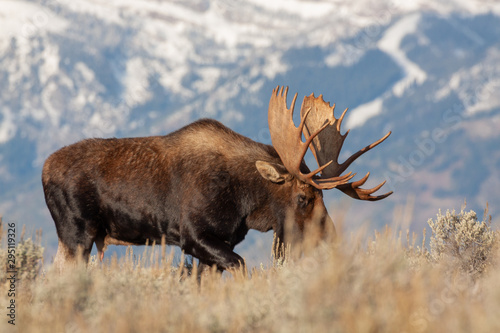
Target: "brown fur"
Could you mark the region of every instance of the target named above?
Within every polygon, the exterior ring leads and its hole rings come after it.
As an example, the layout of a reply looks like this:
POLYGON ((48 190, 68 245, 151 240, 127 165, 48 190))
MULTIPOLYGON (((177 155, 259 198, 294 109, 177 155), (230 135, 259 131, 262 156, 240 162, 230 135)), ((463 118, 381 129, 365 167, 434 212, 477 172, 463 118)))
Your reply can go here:
MULTIPOLYGON (((168 244, 180 246, 185 252, 198 258, 202 264, 215 265, 221 270, 240 265, 243 259, 233 251, 235 245, 242 241, 249 229, 264 231, 273 230, 280 239, 284 239, 285 212, 291 208, 300 231, 314 217, 324 221, 328 219, 320 191, 297 180, 287 172, 274 148, 251 140, 234 132, 216 121, 207 119, 196 122, 166 136, 116 139, 87 139, 61 149, 50 156, 43 167, 42 180, 47 205, 55 222, 59 240, 58 254, 55 261, 59 263, 76 258, 78 246, 82 249, 83 258, 87 260, 94 242, 101 258, 108 244, 124 245, 160 242, 163 236, 168 244)), ((307 173, 307 168, 304 163, 301 168, 307 173)))

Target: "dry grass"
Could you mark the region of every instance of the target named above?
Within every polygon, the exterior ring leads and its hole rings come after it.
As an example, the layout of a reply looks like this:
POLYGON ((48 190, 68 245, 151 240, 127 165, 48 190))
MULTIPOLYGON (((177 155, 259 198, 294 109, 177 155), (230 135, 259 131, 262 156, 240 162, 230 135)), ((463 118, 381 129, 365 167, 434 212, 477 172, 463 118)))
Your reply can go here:
MULTIPOLYGON (((40 273, 35 260, 31 261, 34 274, 26 274, 18 281, 16 299, 17 308, 16 327, 20 332, 283 332, 500 332, 500 287, 500 269, 494 260, 499 259, 498 234, 485 225, 480 233, 473 227, 466 238, 472 241, 473 246, 462 252, 467 254, 463 259, 468 263, 476 255, 481 259, 475 270, 460 260, 460 253, 414 245, 413 241, 388 228, 367 239, 366 235, 342 235, 339 243, 324 243, 297 258, 247 272, 238 271, 222 276, 215 272, 205 272, 199 283, 195 274, 187 275, 183 267, 173 267, 171 257, 161 246, 151 247, 142 255, 136 256, 131 253, 119 260, 114 258, 101 265, 93 261, 86 267, 82 265, 59 275, 49 269, 40 273), (490 243, 484 242, 485 238, 494 240, 490 243)), ((469 229, 460 226, 464 219, 470 224, 473 219, 469 213, 462 214, 449 213, 459 219, 437 218, 432 224, 431 245, 447 244, 469 229), (440 233, 453 219, 456 230, 448 229, 448 241, 440 233)), ((8 302, 6 283, 0 290, 1 309, 8 302)), ((7 332, 12 329, 3 312, 0 331, 7 332)), ((31 256, 39 255, 34 249, 31 256)))

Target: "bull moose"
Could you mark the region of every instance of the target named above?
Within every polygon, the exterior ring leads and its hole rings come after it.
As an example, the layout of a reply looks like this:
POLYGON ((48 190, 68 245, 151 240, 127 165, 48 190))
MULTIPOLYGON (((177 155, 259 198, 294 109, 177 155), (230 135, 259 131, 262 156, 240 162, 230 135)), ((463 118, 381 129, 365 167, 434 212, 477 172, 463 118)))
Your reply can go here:
POLYGON ((288 89, 274 88, 269 104, 268 117, 272 146, 256 142, 231 130, 215 120, 201 119, 165 136, 138 137, 134 138, 87 139, 62 148, 49 156, 43 167, 42 180, 46 203, 55 222, 59 242, 54 264, 60 266, 69 261, 74 261, 80 253, 87 262, 94 242, 101 260, 107 245, 142 245, 148 241, 160 243, 163 237, 167 244, 178 246, 205 265, 215 265, 220 270, 241 266, 243 259, 232 250, 242 240, 250 229, 266 232, 272 229, 278 239, 285 240, 285 220, 292 218, 299 232, 314 221, 324 228, 334 228, 323 201, 322 190, 336 188, 355 199, 375 201, 389 196, 392 192, 377 196, 373 195, 385 182, 371 189, 360 189, 370 174, 357 181, 349 182, 354 176, 351 172, 341 175, 354 160, 386 139, 390 133, 354 154, 340 165, 337 158, 348 133, 341 134, 340 127, 347 108, 338 119, 334 117, 334 109, 322 97, 306 96, 302 102, 300 126, 295 127, 292 116, 297 93, 288 109, 286 100, 288 89), (311 172, 303 160, 309 148, 320 166, 311 172))

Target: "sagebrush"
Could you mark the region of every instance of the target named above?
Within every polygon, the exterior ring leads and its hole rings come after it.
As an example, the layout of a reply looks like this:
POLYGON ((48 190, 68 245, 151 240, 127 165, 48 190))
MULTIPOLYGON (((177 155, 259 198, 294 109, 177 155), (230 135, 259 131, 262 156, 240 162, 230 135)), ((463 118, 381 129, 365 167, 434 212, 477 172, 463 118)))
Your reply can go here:
MULTIPOLYGON (((110 257, 101 265, 94 256, 89 266, 80 265, 60 275, 50 269, 50 265, 44 265, 44 274, 23 277, 16 300, 18 306, 17 329, 21 332, 302 332, 494 332, 500 330, 500 291, 497 287, 500 271, 493 258, 498 258, 498 237, 488 224, 482 225, 471 212, 456 214, 452 212, 439 216, 431 225, 432 233, 429 248, 402 241, 399 231, 388 228, 368 240, 364 234, 340 235, 341 241, 321 244, 303 255, 263 265, 248 271, 235 271, 221 275, 215 271, 205 272, 199 280, 195 274, 188 274, 181 260, 180 266, 172 265, 173 256, 160 246, 146 248, 141 256, 129 251, 123 258, 110 257), (464 230, 474 230, 466 239, 475 235, 474 247, 481 236, 493 241, 481 243, 482 249, 472 251, 483 259, 480 265, 470 259, 470 250, 454 252, 461 260, 451 261, 457 269, 450 269, 447 249, 457 242, 468 248, 464 241, 458 242, 464 230), (463 262, 474 265, 475 269, 463 269, 463 262)), ((0 330, 5 333, 11 328, 4 319, 0 325, 0 330)), ((2 305, 7 301, 6 293, 2 289, 2 305)))
POLYGON ((432 236, 430 240, 430 256, 433 261, 446 264, 451 269, 458 269, 473 276, 481 275, 491 264, 492 258, 491 254, 497 242, 498 232, 491 230, 491 220, 486 211, 482 222, 478 220, 476 212, 472 211, 465 212, 465 207, 458 213, 447 211, 444 216, 440 210, 435 220, 429 219, 428 223, 432 231, 432 236))

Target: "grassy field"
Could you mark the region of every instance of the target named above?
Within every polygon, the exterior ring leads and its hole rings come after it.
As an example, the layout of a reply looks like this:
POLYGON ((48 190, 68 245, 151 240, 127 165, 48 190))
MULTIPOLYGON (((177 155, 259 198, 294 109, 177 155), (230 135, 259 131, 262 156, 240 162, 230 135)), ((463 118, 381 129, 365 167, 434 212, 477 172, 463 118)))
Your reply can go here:
MULTIPOLYGON (((15 296, 9 296, 10 285, 8 267, 0 272, 2 280, 0 291, 1 314, 0 331, 37 332, 300 332, 500 332, 500 278, 498 232, 492 231, 487 218, 481 221, 473 211, 441 213, 430 222, 426 244, 424 235, 412 235, 388 228, 371 236, 363 234, 341 235, 336 243, 324 243, 312 248, 305 245, 303 252, 292 249, 285 261, 277 260, 269 267, 254 268, 250 271, 236 271, 222 275, 214 271, 204 272, 198 281, 195 267, 191 268, 191 273, 162 246, 148 247, 140 255, 129 252, 124 258, 111 258, 101 264, 92 259, 88 266, 80 265, 60 274, 51 270, 50 263, 40 264, 43 252, 38 234, 35 239, 23 237, 16 247, 16 271, 15 296), (15 303, 15 327, 8 322, 12 298, 15 303)), ((1 262, 8 264, 8 224, 3 222, 1 262)))

